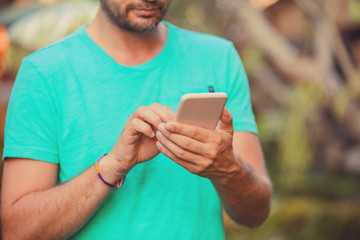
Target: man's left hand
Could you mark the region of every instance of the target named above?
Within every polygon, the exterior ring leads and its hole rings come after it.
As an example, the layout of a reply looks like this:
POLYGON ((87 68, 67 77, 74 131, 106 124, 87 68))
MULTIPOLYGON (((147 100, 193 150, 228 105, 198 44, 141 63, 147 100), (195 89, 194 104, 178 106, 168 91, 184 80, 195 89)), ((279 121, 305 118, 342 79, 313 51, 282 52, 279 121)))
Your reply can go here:
POLYGON ((156 135, 158 140, 157 145, 158 149, 165 155, 171 159, 176 163, 182 166, 190 172, 206 178, 219 180, 233 172, 238 171, 239 165, 236 161, 232 145, 234 129, 233 128, 231 112, 225 108, 222 113, 219 123, 215 130, 210 130, 195 126, 172 122, 164 124, 160 124, 156 135))

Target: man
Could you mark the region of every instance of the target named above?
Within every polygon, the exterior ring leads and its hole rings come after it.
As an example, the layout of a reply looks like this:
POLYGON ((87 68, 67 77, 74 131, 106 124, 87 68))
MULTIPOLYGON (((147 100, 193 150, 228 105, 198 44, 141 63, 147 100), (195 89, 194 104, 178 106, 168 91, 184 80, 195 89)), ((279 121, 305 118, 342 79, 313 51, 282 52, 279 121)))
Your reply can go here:
POLYGON ((224 239, 221 204, 234 221, 252 227, 260 225, 267 217, 270 207, 271 184, 267 175, 249 99, 249 91, 245 74, 233 45, 227 41, 214 37, 182 30, 166 22, 161 22, 171 0, 101 0, 101 7, 94 21, 63 40, 37 52, 24 59, 13 89, 7 117, 4 155, 5 161, 2 190, 2 232, 4 239, 60 239, 64 238, 85 239, 224 239), (216 90, 229 93, 228 110, 224 109, 216 131, 170 122, 182 94, 192 92, 206 92, 209 85, 216 90))

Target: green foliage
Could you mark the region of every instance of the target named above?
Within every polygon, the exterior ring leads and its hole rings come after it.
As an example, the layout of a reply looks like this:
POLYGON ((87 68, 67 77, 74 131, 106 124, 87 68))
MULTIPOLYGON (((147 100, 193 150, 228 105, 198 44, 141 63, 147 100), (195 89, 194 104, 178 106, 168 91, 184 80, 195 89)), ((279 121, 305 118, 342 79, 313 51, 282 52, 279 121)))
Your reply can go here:
POLYGON ((310 139, 311 132, 308 126, 307 121, 317 109, 323 105, 325 101, 321 89, 315 84, 309 82, 305 82, 294 86, 289 94, 289 100, 285 108, 279 109, 271 109, 259 113, 257 117, 258 125, 262 143, 267 157, 271 154, 270 157, 283 172, 283 178, 291 182, 302 181, 302 179, 311 165, 316 150, 311 146, 310 139))
POLYGON ((306 179, 303 182, 296 185, 291 185, 280 177, 281 172, 272 172, 272 179, 274 180, 276 196, 273 198, 272 209, 270 216, 264 224, 256 229, 249 229, 241 227, 232 226, 227 228, 227 240, 236 240, 240 239, 257 240, 261 239, 322 240, 340 240, 338 239, 353 240, 360 239, 360 198, 360 186, 357 179, 314 174, 308 174, 306 179))
POLYGON ((335 115, 336 118, 340 121, 342 121, 350 107, 352 102, 357 99, 360 95, 360 78, 359 73, 355 73, 349 81, 349 83, 342 87, 339 91, 335 99, 334 100, 333 111, 335 115))
POLYGON ((347 109, 351 101, 350 97, 351 90, 347 87, 342 88, 339 93, 335 99, 334 104, 334 111, 335 117, 336 117, 341 120, 343 119, 347 111, 347 109))
POLYGON ((309 142, 309 130, 307 124, 308 117, 321 105, 322 97, 321 90, 315 84, 307 83, 303 83, 295 86, 292 91, 289 105, 282 130, 278 136, 279 149, 278 156, 279 162, 281 167, 284 171, 287 178, 290 181, 300 180, 304 173, 308 168, 313 158, 314 152, 309 142))
POLYGON ((350 204, 347 202, 332 202, 315 199, 308 197, 296 197, 284 199, 276 205, 274 212, 271 218, 273 221, 273 229, 282 229, 278 234, 286 235, 286 239, 299 239, 318 240, 325 239, 329 240, 348 239, 357 239, 360 235, 360 230, 356 230, 353 228, 360 224, 360 208, 354 204, 350 204), (344 230, 348 228, 355 230, 355 231, 351 232, 352 236, 348 236, 344 230))
POLYGON ((264 57, 263 53, 259 48, 254 45, 249 45, 242 49, 241 54, 240 53, 242 60, 243 58, 243 64, 245 69, 248 74, 249 75, 253 75, 255 70, 256 72, 258 68, 258 65, 262 63, 264 61, 264 57))
POLYGON ((351 19, 355 21, 360 22, 360 1, 358 0, 350 0, 349 3, 348 9, 349 11, 349 15, 351 19))

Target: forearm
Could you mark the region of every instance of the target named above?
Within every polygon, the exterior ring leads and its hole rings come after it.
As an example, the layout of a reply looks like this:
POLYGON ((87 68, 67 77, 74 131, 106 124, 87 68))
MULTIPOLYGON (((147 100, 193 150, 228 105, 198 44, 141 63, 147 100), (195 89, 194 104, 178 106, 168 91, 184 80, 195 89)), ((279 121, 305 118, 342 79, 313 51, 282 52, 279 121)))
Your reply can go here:
POLYGON ((13 203, 3 207, 2 212, 2 227, 3 239, 63 239, 80 229, 110 192, 111 188, 103 183, 98 177, 94 165, 73 179, 63 184, 44 190, 32 192, 25 195, 13 203))
POLYGON ((245 163, 236 155, 238 165, 235 170, 225 176, 211 180, 220 197, 224 208, 231 218, 240 224, 250 227, 258 227, 268 217, 270 210, 272 189, 272 185, 270 180, 267 176, 261 175, 254 171, 250 166, 245 163))

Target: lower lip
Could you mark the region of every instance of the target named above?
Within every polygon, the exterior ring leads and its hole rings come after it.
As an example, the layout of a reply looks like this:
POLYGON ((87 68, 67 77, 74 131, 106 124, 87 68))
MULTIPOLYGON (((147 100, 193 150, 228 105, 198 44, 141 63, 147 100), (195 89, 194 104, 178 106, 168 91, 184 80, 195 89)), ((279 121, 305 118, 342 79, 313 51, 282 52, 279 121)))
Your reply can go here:
POLYGON ((144 16, 148 17, 154 15, 156 11, 156 9, 147 10, 139 9, 134 9, 135 14, 139 16, 144 16))

